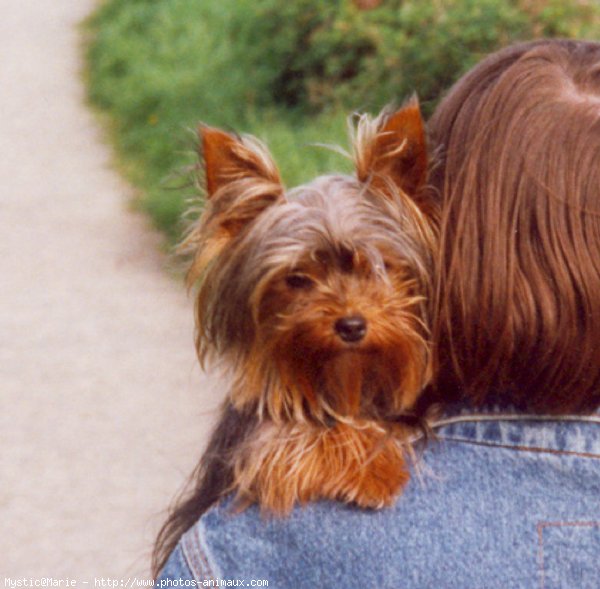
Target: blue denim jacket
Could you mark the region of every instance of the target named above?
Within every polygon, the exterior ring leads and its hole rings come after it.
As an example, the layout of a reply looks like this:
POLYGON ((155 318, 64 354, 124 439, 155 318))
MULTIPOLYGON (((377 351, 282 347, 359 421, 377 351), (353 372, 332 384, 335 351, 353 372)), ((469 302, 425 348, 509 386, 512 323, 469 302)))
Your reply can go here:
POLYGON ((600 414, 584 417, 535 417, 506 412, 470 413, 463 411, 440 420, 435 428, 439 440, 430 443, 413 467, 412 480, 394 507, 378 511, 369 511, 333 502, 320 502, 297 508, 285 519, 262 519, 255 507, 234 515, 227 500, 207 513, 183 537, 157 581, 164 586, 172 579, 196 580, 196 586, 220 586, 207 580, 244 581, 246 586, 258 586, 265 579, 271 589, 334 588, 449 589, 598 589, 600 585, 600 414))

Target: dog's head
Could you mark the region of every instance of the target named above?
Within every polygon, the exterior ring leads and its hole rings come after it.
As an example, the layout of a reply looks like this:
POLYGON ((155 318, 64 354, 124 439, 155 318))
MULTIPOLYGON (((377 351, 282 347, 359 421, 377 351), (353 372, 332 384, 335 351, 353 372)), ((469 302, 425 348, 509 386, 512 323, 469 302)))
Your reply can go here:
POLYGON ((418 104, 415 99, 396 112, 385 112, 375 119, 362 115, 355 130, 354 155, 356 175, 328 175, 286 192, 273 162, 265 147, 252 137, 238 137, 213 128, 200 128, 207 194, 206 210, 184 244, 195 253, 188 280, 199 285, 197 300, 197 344, 200 357, 217 356, 234 372, 233 404, 254 403, 274 419, 341 419, 359 416, 382 416, 407 409, 430 378, 430 359, 426 311, 430 289, 430 277, 435 240, 434 209, 425 189, 427 162, 424 132, 418 104))

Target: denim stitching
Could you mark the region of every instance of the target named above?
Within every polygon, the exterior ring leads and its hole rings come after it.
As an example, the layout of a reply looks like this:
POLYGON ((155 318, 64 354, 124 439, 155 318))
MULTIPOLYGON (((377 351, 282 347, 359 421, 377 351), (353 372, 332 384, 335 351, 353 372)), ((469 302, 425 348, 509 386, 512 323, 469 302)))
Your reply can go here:
POLYGON ((559 522, 540 522, 536 525, 538 537, 538 566, 540 581, 540 589, 545 589, 545 578, 544 555, 543 533, 545 528, 558 527, 590 528, 600 527, 600 521, 566 522, 557 521, 559 522))
POLYGON ((199 538, 200 531, 197 525, 182 537, 182 549, 188 565, 196 581, 201 582, 207 580, 215 581, 215 577, 199 538))
POLYGON ((511 450, 528 452, 545 453, 560 455, 564 455, 575 456, 585 458, 600 459, 600 454, 571 451, 572 450, 559 450, 551 448, 532 447, 524 446, 499 444, 492 442, 477 441, 469 439, 454 437, 447 437, 442 435, 437 438, 449 442, 454 442, 470 444, 481 446, 494 447, 498 447, 511 450))
POLYGON ((432 432, 439 438, 468 440, 486 442, 496 445, 535 447, 545 448, 550 447, 560 451, 600 455, 600 439, 597 435, 600 431, 600 415, 582 416, 557 416, 499 413, 488 414, 466 415, 443 418, 431 423, 432 432), (591 433, 591 439, 585 432, 591 433))
POLYGON ((526 421, 530 422, 534 421, 569 422, 596 423, 600 424, 600 416, 596 415, 584 416, 567 416, 545 415, 524 415, 504 414, 500 413, 496 414, 482 414, 462 415, 435 420, 431 423, 431 427, 435 429, 450 425, 461 423, 496 421, 526 421))

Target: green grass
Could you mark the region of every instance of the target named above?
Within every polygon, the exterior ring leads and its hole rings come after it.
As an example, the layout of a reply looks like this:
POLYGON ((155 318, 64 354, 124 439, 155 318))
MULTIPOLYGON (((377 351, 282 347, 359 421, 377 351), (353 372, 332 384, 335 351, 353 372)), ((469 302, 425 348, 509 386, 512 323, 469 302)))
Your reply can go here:
POLYGON ((107 0, 85 25, 90 39, 87 49, 87 79, 91 103, 108 115, 111 137, 116 147, 120 167, 131 182, 140 189, 140 206, 150 214, 156 225, 174 241, 180 234, 179 221, 187 199, 193 192, 180 172, 196 163, 195 130, 199 122, 256 135, 267 142, 287 185, 295 185, 325 171, 348 170, 349 164, 340 155, 322 148, 310 147, 311 143, 330 143, 346 145, 345 114, 331 112, 309 119, 296 112, 275 108, 258 108, 253 101, 253 78, 260 73, 230 66, 236 59, 228 25, 232 10, 241 11, 247 3, 228 0, 193 2, 178 0, 159 2, 144 0, 107 0))

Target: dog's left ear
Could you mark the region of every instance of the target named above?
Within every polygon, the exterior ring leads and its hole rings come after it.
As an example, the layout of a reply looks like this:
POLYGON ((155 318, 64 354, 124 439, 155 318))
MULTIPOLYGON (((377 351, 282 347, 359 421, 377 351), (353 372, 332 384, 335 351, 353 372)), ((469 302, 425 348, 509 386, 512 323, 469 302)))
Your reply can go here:
POLYGON ((391 191, 399 189, 411 197, 416 195, 426 182, 428 162, 424 123, 421 114, 418 100, 415 96, 396 112, 383 112, 374 122, 360 118, 357 135, 358 140, 355 150, 355 164, 359 181, 369 184, 379 191, 387 194, 391 191))

